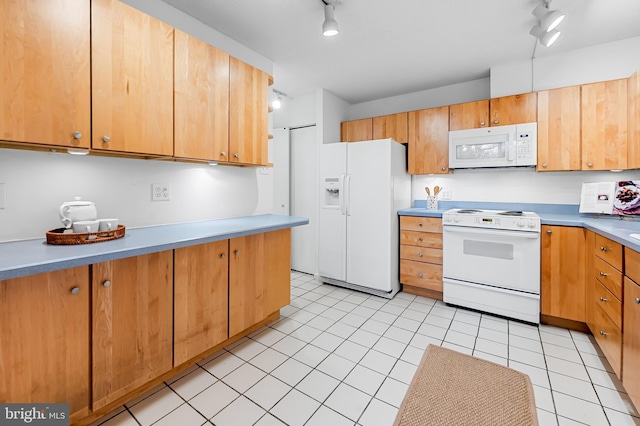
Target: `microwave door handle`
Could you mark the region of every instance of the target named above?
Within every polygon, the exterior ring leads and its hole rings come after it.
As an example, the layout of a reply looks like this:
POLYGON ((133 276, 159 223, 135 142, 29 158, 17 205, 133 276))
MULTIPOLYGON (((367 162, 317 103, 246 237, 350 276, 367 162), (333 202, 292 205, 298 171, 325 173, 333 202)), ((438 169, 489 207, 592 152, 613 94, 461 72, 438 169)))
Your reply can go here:
POLYGON ((515 162, 516 160, 517 147, 517 143, 515 139, 512 140, 508 142, 508 161, 511 162, 515 162))

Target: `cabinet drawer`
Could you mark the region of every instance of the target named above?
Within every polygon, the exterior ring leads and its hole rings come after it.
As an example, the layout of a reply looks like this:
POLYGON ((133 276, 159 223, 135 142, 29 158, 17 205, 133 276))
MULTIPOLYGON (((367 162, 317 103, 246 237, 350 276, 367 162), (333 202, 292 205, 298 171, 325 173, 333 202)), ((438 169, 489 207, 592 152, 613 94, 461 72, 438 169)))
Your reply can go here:
POLYGON ((400 260, 400 279, 401 283, 409 285, 442 292, 442 266, 436 264, 424 263, 407 260, 400 260))
POLYGON ((442 234, 442 220, 438 218, 418 217, 410 216, 400 216, 400 230, 406 230, 427 232, 438 233, 442 234))
POLYGON ((595 244, 595 250, 596 256, 604 260, 620 271, 622 271, 623 249, 622 245, 607 238, 600 235, 596 234, 595 244))
POLYGON ((401 259, 413 260, 414 261, 432 263, 442 265, 442 250, 435 248, 426 248, 417 246, 405 245, 400 245, 400 255, 401 259))
POLYGON ((622 299, 622 292, 623 274, 611 265, 597 256, 594 261, 594 270, 595 278, 620 300, 622 299))
POLYGON ((593 289, 592 294, 594 298, 587 303, 593 303, 601 307, 601 308, 608 316, 618 328, 622 329, 622 304, 609 290, 596 280, 592 280, 593 289))
POLYGON ((626 247, 625 247, 624 251, 625 257, 625 275, 637 283, 640 283, 640 253, 626 247))
POLYGON ((621 373, 622 337, 621 330, 615 326, 615 325, 603 310, 597 305, 593 308, 594 314, 593 321, 589 326, 599 346, 618 377, 621 378, 621 373))
POLYGON ((425 232, 411 231, 402 230, 400 233, 400 243, 410 245, 425 247, 437 248, 442 249, 442 234, 425 232))

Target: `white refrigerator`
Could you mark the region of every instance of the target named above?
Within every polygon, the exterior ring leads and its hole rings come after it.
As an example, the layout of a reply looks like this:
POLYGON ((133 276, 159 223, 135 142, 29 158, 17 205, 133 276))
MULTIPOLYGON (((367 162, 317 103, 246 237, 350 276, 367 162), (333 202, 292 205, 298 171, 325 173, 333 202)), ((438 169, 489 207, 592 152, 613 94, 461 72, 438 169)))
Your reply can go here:
POLYGON ((411 177, 407 173, 406 146, 389 139, 360 142, 323 144, 320 149, 320 179, 318 229, 318 273, 315 277, 320 281, 390 298, 399 291, 399 219, 396 211, 411 207, 411 177))

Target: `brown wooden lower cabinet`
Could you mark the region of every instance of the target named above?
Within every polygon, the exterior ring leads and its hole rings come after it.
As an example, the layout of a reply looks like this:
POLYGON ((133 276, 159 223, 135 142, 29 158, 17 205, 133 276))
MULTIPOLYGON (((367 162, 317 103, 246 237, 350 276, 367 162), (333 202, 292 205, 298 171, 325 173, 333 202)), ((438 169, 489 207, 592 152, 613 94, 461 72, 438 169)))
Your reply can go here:
POLYGON ((636 407, 640 407, 640 286, 635 282, 627 277, 625 277, 624 290, 624 326, 622 379, 624 388, 636 407))
POLYGON ((92 336, 93 380, 92 409, 96 410, 125 395, 171 369, 173 365, 173 317, 173 250, 149 254, 96 264, 92 266, 93 301, 92 306, 93 315, 92 336))
POLYGON ((403 285, 404 292, 442 299, 442 222, 441 218, 422 217, 400 216, 400 281, 403 285))
POLYGON ((0 300, 2 304, 0 311, 0 402, 7 403, 48 402, 69 403, 71 420, 82 418, 88 414, 90 377, 89 356, 89 266, 84 266, 7 280, 0 282, 0 300))

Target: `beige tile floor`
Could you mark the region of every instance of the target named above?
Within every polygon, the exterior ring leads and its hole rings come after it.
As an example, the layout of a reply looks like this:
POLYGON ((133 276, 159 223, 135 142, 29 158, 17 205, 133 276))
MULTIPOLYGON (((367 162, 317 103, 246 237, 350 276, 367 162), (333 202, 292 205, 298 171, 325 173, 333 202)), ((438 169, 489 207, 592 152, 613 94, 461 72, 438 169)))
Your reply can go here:
POLYGON ((319 283, 309 275, 291 272, 291 304, 281 310, 281 318, 222 350, 210 358, 159 386, 96 423, 106 426, 165 425, 196 426, 213 424, 218 426, 269 425, 343 425, 380 426, 391 425, 426 346, 431 343, 506 365, 528 374, 533 382, 540 425, 640 425, 640 418, 606 360, 591 336, 555 327, 543 326, 537 327, 449 306, 431 299, 400 293, 391 300, 319 283))

